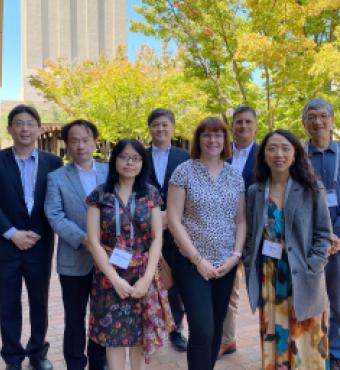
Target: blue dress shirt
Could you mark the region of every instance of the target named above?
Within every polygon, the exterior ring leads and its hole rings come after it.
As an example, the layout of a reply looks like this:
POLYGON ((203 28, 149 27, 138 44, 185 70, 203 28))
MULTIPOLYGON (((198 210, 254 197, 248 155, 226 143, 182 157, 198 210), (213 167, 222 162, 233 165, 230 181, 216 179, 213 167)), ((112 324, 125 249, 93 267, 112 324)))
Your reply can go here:
MULTIPOLYGON (((13 147, 13 153, 17 164, 19 169, 26 207, 29 214, 31 214, 34 204, 34 193, 37 174, 38 166, 38 152, 35 148, 30 155, 26 158, 20 158, 13 147)), ((9 229, 2 235, 9 240, 17 230, 14 226, 9 229)))

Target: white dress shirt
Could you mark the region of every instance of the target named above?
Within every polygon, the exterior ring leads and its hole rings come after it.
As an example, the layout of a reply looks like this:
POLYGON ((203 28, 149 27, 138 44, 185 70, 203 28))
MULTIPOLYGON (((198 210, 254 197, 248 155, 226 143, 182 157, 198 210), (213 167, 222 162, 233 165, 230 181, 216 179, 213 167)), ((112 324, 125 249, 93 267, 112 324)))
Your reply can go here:
POLYGON ((87 196, 96 188, 97 184, 97 173, 95 163, 95 161, 92 162, 92 167, 88 170, 85 169, 80 166, 76 163, 75 164, 76 168, 77 168, 80 180, 83 188, 86 195, 87 196))
POLYGON ((170 145, 165 149, 161 149, 152 144, 152 156, 156 177, 158 182, 163 188, 165 177, 168 161, 171 145, 170 145))
POLYGON ((248 146, 244 148, 240 149, 239 150, 236 146, 234 142, 232 147, 233 151, 232 162, 231 164, 234 169, 237 169, 241 175, 243 171, 250 152, 253 145, 254 145, 254 141, 248 146))

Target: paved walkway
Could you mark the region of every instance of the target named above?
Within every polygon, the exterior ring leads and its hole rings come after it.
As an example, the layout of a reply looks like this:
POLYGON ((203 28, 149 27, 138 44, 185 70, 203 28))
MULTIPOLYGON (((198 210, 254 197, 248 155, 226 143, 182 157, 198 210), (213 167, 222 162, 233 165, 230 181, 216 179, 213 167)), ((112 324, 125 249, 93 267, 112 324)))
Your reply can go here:
MULTIPOLYGON (((237 344, 237 352, 233 354, 225 356, 216 363, 215 370, 257 370, 261 369, 259 346, 258 327, 258 317, 251 314, 245 291, 244 284, 241 289, 241 294, 240 311, 237 324, 238 339, 237 344)), ((63 310, 61 298, 60 287, 57 275, 54 271, 52 275, 50 294, 49 327, 47 339, 51 345, 48 355, 48 358, 52 361, 55 370, 65 370, 66 368, 63 360, 62 351, 63 321, 63 310)), ((173 350, 168 342, 165 347, 158 351, 153 358, 152 363, 146 368, 149 370, 169 370, 186 369, 186 356, 173 350)), ((24 313, 23 344, 26 344, 29 333, 27 301, 26 291, 23 295, 24 313)), ((26 370, 30 369, 27 359, 22 368, 26 370)), ((4 362, 0 358, 0 370, 4 370, 5 366, 4 362)))

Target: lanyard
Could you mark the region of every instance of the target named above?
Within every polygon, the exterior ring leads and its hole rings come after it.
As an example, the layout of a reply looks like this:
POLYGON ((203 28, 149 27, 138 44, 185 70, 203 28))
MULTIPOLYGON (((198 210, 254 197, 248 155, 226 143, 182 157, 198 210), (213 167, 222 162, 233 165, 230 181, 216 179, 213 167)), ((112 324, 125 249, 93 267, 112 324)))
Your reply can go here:
MULTIPOLYGON (((121 230, 120 211, 120 205, 119 201, 117 197, 115 197, 115 220, 116 232, 116 236, 121 236, 121 230)), ((133 219, 135 215, 136 201, 136 194, 132 192, 132 198, 130 206, 130 210, 131 218, 133 219)), ((130 239, 132 240, 134 237, 134 228, 132 223, 130 223, 130 239)))
MULTIPOLYGON (((335 152, 336 157, 334 173, 333 180, 333 184, 335 190, 337 186, 337 181, 339 170, 340 158, 338 144, 336 146, 336 154, 335 152)), ((305 151, 309 156, 309 142, 307 141, 304 146, 305 151)))
MULTIPOLYGON (((265 228, 269 227, 268 218, 269 198, 270 189, 269 180, 269 178, 266 182, 265 189, 265 199, 263 215, 264 223, 265 228)), ((290 189, 292 185, 292 179, 289 177, 285 193, 284 203, 284 207, 285 207, 289 193, 290 189)))

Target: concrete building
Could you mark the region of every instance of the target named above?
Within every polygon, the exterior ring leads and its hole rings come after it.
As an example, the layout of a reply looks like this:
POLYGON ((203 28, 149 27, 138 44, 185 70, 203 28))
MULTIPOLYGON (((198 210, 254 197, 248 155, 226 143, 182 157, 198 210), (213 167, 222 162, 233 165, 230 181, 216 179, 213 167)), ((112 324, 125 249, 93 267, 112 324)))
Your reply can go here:
POLYGON ((21 97, 25 102, 42 100, 28 82, 29 76, 35 73, 37 69, 44 67, 49 59, 54 60, 58 58, 63 58, 69 63, 76 63, 88 58, 95 59, 102 55, 113 57, 119 45, 127 45, 127 0, 21 0, 22 69, 23 79, 21 97))

